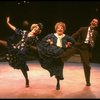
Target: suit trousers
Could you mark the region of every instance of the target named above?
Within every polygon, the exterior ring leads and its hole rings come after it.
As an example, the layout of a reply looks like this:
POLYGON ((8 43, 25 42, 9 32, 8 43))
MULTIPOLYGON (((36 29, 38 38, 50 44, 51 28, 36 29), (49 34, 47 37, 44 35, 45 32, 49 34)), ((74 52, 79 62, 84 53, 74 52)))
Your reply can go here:
POLYGON ((90 61, 90 50, 89 52, 90 48, 87 44, 86 46, 81 47, 83 48, 79 47, 75 46, 76 47, 66 49, 60 56, 63 61, 65 61, 65 58, 67 60, 76 53, 78 53, 80 55, 83 66, 84 70, 85 77, 86 83, 90 83, 90 68, 91 70, 90 61))

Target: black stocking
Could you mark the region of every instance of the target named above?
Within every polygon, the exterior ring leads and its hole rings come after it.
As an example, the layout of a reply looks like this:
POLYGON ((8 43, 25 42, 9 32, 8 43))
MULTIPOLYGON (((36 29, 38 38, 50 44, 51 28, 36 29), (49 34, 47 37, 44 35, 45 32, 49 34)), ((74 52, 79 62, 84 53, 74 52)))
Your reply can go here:
POLYGON ((57 77, 56 80, 57 78, 56 90, 60 90, 60 81, 57 77))
POLYGON ((26 82, 26 87, 29 87, 29 81, 27 71, 28 70, 22 69, 21 70, 25 78, 26 82))

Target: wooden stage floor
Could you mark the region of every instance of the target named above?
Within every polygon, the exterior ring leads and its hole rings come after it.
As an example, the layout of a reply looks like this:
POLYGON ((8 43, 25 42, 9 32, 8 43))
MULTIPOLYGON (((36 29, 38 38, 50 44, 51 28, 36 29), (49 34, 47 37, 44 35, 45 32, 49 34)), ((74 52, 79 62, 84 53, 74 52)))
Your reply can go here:
POLYGON ((85 86, 85 79, 82 64, 80 63, 66 63, 65 61, 64 71, 63 69, 64 75, 64 80, 61 80, 60 82, 61 88, 62 89, 58 90, 55 89, 56 85, 56 80, 54 76, 52 77, 50 77, 48 71, 42 68, 38 62, 38 61, 34 60, 36 61, 29 61, 28 64, 30 71, 28 71, 30 83, 30 87, 29 88, 25 88, 25 81, 23 76, 20 70, 14 69, 13 68, 9 66, 7 62, 0 62, 0 99, 4 98, 5 99, 12 98, 10 99, 20 98, 27 99, 25 98, 32 99, 43 99, 47 98, 56 99, 54 98, 70 99, 78 98, 81 99, 95 99, 100 98, 100 64, 91 63, 91 86, 89 87, 85 86))

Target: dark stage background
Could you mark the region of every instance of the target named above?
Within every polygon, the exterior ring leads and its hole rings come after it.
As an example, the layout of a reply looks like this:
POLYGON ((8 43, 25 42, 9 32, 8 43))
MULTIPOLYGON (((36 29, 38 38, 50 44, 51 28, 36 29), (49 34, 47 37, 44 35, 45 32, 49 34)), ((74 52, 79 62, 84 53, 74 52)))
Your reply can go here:
MULTIPOLYGON (((44 26, 44 28, 41 35, 40 36, 41 40, 44 36, 53 32, 54 32, 54 26, 56 22, 61 21, 65 22, 67 27, 66 34, 72 35, 79 27, 84 26, 88 26, 92 18, 98 18, 100 21, 100 1, 0 1, 0 39, 2 39, 6 40, 8 36, 12 35, 14 32, 7 26, 6 21, 6 17, 9 16, 10 16, 11 20, 11 23, 17 27, 21 28, 22 29, 29 29, 30 25, 33 23, 38 22, 42 22, 44 26)), ((96 44, 93 51, 93 55, 92 62, 99 62, 100 64, 100 55, 99 50, 100 52, 100 39, 98 38, 96 42, 96 44)), ((100 35, 100 25, 98 28, 99 33, 100 35)))

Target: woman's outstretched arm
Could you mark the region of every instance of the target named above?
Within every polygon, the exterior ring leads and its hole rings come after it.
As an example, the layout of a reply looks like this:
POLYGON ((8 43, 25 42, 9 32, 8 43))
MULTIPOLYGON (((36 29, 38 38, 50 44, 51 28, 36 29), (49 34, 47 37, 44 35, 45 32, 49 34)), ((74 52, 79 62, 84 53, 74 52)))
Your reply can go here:
POLYGON ((7 17, 6 21, 8 25, 11 29, 15 31, 16 27, 10 23, 10 17, 7 17))

